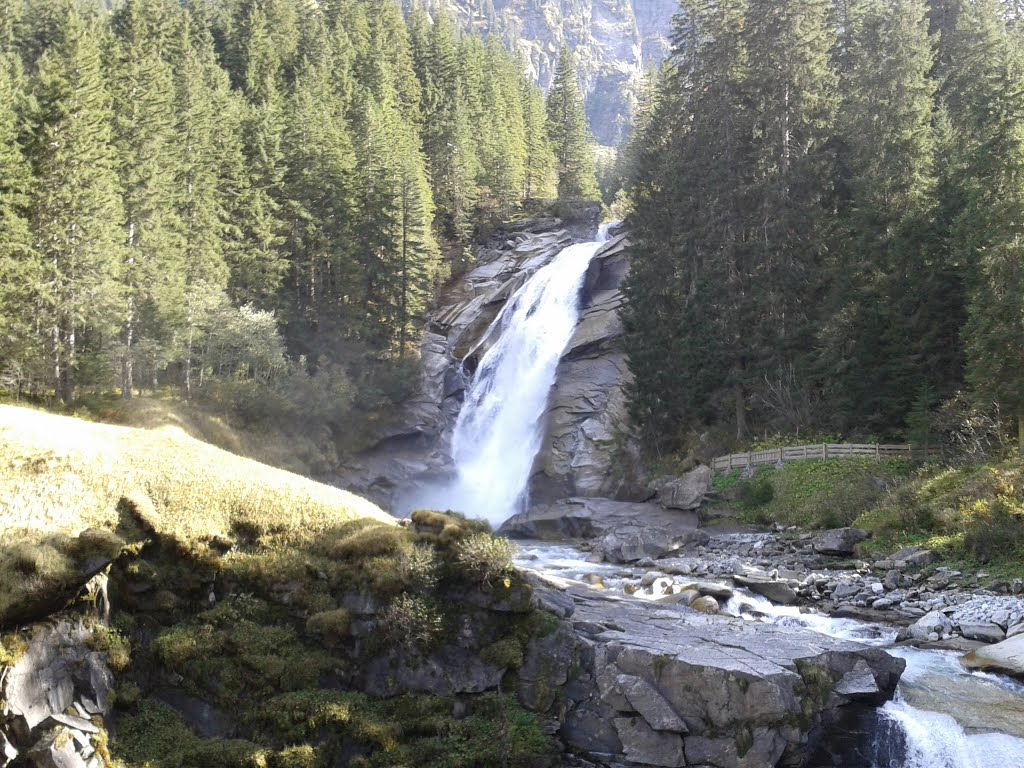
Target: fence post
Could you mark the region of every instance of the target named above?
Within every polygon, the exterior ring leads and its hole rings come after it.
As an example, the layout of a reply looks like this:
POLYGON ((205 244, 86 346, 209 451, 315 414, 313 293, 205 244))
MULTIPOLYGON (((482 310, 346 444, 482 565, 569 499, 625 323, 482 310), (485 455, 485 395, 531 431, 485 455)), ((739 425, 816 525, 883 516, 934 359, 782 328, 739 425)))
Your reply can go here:
POLYGON ((875 445, 876 453, 876 461, 880 461, 880 445, 876 443, 875 445))
POLYGON ((823 460, 827 460, 828 456, 828 444, 823 442, 822 446, 822 450, 823 460))

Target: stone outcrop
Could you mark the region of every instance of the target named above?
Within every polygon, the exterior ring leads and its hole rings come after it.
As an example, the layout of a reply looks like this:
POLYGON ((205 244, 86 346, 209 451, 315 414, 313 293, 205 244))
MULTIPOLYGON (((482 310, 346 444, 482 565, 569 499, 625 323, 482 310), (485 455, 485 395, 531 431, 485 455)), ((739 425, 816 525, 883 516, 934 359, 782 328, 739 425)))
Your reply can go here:
POLYGON ((565 499, 547 506, 534 508, 514 516, 502 525, 500 532, 511 537, 558 541, 581 539, 596 541, 595 548, 609 562, 624 563, 665 556, 683 549, 688 546, 706 542, 708 536, 698 529, 699 517, 693 512, 666 510, 654 504, 619 502, 606 499, 577 497, 565 499))
POLYGON ((626 389, 631 380, 622 343, 623 328, 620 313, 622 302, 621 285, 629 271, 626 250, 630 244, 627 234, 617 234, 594 256, 582 289, 580 321, 558 367, 548 406, 545 436, 531 482, 531 499, 538 503, 546 503, 569 496, 583 496, 642 499, 649 495, 643 487, 636 493, 625 470, 634 447, 630 445, 626 389))
POLYGON ((107 763, 96 750, 106 737, 100 725, 112 702, 113 676, 107 665, 107 653, 89 648, 94 631, 80 620, 60 619, 37 630, 14 665, 0 671, 0 767, 22 758, 35 768, 99 768, 107 763))
POLYGON ((839 528, 825 531, 813 539, 812 544, 814 550, 820 554, 835 555, 852 555, 857 545, 871 536, 867 531, 851 528, 839 528))
POLYGON ((531 670, 545 665, 548 684, 562 685, 563 714, 559 735, 570 748, 600 765, 699 766, 706 768, 765 768, 778 765, 802 765, 844 708, 880 704, 892 695, 905 663, 877 649, 798 629, 701 614, 680 605, 649 604, 586 589, 582 585, 534 576, 538 603, 556 607, 565 620, 558 631, 529 646, 519 690, 520 700, 538 710, 557 697, 547 695, 531 670))

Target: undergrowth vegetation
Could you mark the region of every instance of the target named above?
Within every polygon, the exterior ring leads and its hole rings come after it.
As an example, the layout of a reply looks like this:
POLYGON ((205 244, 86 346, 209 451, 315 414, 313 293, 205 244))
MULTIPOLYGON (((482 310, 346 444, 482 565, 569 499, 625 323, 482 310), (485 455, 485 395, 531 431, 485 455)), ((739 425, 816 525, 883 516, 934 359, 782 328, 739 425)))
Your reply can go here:
POLYGON ((877 504, 910 473, 910 466, 905 462, 895 460, 851 459, 832 459, 823 461, 797 461, 784 464, 781 468, 761 467, 749 478, 743 478, 739 470, 715 478, 715 489, 734 497, 742 512, 752 521, 762 523, 774 522, 811 528, 832 528, 851 524, 861 513, 877 504))
POLYGON ((712 486, 752 523, 794 525, 806 528, 827 528, 851 525, 871 531, 873 538, 861 546, 865 554, 884 555, 908 545, 924 546, 935 550, 945 562, 973 570, 983 567, 989 572, 1015 576, 1024 574, 1024 461, 1016 457, 955 465, 935 464, 917 465, 894 460, 842 459, 786 463, 781 469, 763 467, 747 478, 739 470, 715 476, 712 486))

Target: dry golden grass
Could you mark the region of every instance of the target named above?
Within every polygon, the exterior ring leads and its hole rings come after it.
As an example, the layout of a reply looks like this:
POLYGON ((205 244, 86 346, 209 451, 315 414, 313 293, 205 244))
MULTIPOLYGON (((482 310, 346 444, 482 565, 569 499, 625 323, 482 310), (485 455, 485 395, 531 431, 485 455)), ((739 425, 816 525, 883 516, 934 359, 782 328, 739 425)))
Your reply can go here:
POLYGON ((180 428, 168 426, 146 429, 98 424, 13 406, 0 406, 0 547, 49 534, 76 535, 89 528, 115 529, 119 521, 119 507, 133 506, 155 532, 182 542, 212 540, 218 537, 272 537, 283 542, 296 543, 314 540, 319 535, 352 520, 371 520, 392 526, 394 519, 368 501, 341 490, 243 458, 190 437, 180 428))

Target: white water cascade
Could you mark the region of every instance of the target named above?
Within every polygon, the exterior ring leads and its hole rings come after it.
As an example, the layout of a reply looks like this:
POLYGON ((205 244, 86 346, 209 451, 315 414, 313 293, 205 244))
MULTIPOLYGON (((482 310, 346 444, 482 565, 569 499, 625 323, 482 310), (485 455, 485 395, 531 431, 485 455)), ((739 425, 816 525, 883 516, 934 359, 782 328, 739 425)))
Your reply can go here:
POLYGON ((444 485, 421 491, 419 504, 462 512, 497 525, 518 511, 523 502, 533 463, 542 443, 543 418, 559 360, 571 338, 579 318, 579 294, 588 265, 606 239, 610 224, 600 226, 597 241, 571 245, 563 250, 516 291, 483 336, 484 340, 497 339, 481 358, 459 414, 452 437, 452 454, 456 475, 444 485))

